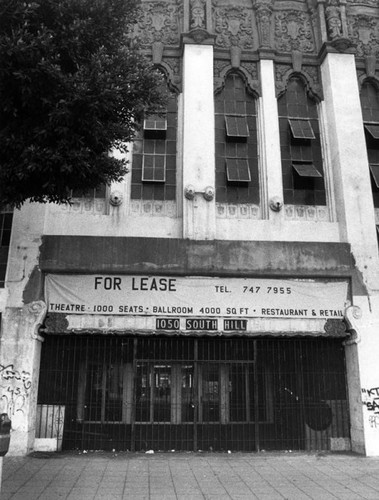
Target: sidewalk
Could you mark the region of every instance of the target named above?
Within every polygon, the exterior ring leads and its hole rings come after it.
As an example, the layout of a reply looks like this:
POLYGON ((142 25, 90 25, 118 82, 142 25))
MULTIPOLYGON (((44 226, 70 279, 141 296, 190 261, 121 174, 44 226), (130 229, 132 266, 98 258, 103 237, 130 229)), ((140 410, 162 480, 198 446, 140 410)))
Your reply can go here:
POLYGON ((254 499, 275 500, 280 499, 295 500, 310 499, 325 500, 338 499, 347 500, 368 499, 379 500, 379 458, 367 458, 350 454, 265 453, 257 454, 238 453, 230 454, 190 453, 158 453, 154 454, 89 452, 85 454, 78 453, 38 454, 27 457, 4 457, 1 500, 54 500, 58 499, 77 500, 143 500, 194 500, 201 499, 218 500, 231 499, 235 500, 254 499))

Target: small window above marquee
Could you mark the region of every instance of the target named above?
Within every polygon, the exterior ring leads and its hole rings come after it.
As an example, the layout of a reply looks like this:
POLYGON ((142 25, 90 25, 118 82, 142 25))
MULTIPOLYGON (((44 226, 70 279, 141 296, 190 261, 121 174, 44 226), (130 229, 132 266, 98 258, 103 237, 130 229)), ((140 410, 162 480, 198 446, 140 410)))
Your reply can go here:
POLYGON ((288 119, 290 127, 291 132, 294 139, 306 140, 310 140, 315 139, 314 131, 310 122, 308 119, 292 119, 288 119))
POLYGON ((237 184, 242 183, 247 183, 251 181, 251 177, 250 172, 248 160, 246 159, 226 158, 226 170, 228 184, 229 183, 237 184))

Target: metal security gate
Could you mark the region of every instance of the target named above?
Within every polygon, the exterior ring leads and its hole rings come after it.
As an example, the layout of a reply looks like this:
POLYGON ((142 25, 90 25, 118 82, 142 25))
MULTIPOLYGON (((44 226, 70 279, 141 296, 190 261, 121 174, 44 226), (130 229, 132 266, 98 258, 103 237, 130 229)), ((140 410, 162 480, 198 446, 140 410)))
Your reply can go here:
POLYGON ((93 336, 48 336, 43 344, 38 404, 64 409, 63 449, 142 450, 172 450, 237 451, 330 449, 334 440, 349 439, 349 424, 346 385, 344 351, 341 340, 319 338, 279 339, 159 337, 93 336))

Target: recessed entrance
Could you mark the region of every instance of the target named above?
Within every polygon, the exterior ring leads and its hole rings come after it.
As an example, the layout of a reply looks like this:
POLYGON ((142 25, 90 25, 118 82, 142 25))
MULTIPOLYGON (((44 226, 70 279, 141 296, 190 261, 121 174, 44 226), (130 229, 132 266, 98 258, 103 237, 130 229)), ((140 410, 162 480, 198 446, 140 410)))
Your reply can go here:
POLYGON ((39 393, 39 404, 59 408, 64 417, 63 449, 148 450, 173 450, 236 451, 330 449, 333 438, 349 439, 349 424, 346 391, 344 349, 340 340, 317 338, 279 339, 160 337, 84 336, 49 336, 43 344, 39 393))

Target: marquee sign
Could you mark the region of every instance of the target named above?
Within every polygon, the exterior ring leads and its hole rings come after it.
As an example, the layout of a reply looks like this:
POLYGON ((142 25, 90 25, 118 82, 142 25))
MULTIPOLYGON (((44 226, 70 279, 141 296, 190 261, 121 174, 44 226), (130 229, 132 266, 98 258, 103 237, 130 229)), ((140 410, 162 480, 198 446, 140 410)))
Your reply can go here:
POLYGON ((209 317, 244 318, 264 317, 271 318, 301 318, 305 319, 326 318, 343 318, 349 284, 345 281, 325 281, 315 280, 235 278, 164 276, 86 275, 55 275, 51 274, 46 276, 45 293, 49 312, 61 312, 67 314, 121 315, 128 316, 186 317, 193 318, 209 317))

